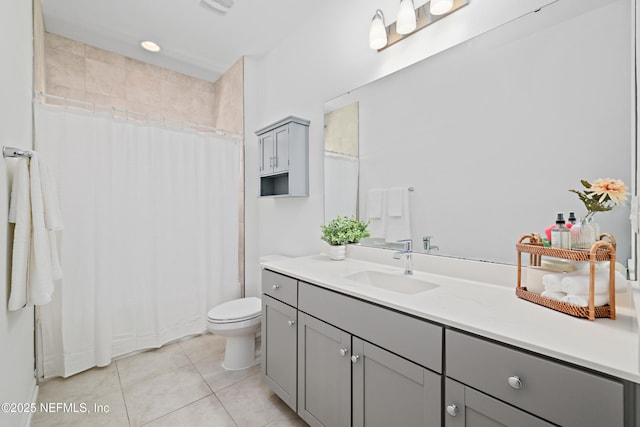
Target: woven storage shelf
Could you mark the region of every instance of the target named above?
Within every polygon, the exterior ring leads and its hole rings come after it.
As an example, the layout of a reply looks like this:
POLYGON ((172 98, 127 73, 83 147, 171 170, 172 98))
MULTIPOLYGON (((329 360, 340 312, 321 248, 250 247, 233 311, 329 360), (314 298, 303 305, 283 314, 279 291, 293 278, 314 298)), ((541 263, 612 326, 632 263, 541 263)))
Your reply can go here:
POLYGON ((614 279, 616 254, 615 249, 615 239, 610 234, 601 234, 600 239, 607 238, 609 242, 600 240, 593 245, 589 251, 582 251, 544 247, 540 236, 536 233, 521 236, 515 246, 518 253, 518 272, 516 292, 516 296, 526 300, 573 316, 587 318, 593 321, 595 318, 608 317, 615 320, 615 287, 614 279), (574 261, 585 261, 590 262, 590 292, 589 297, 590 305, 586 307, 577 306, 548 298, 527 290, 521 283, 522 271, 521 253, 530 253, 530 266, 540 266, 542 256, 566 259, 574 261), (610 261, 609 305, 595 307, 593 303, 594 299, 595 261, 610 261))

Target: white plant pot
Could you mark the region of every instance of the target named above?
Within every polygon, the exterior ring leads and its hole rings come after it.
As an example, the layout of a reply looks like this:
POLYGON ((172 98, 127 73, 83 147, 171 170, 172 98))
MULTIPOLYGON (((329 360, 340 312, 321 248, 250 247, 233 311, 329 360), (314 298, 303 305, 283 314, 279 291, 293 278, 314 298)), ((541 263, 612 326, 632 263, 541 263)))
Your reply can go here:
POLYGON ((346 245, 333 245, 329 247, 329 258, 332 260, 344 260, 346 255, 346 245))

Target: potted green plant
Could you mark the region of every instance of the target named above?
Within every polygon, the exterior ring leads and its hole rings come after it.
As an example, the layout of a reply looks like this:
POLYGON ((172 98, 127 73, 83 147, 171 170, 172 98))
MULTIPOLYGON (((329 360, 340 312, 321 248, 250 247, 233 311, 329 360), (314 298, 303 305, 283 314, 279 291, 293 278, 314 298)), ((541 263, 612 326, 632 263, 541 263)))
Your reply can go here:
POLYGON ((355 217, 349 218, 345 216, 338 215, 335 219, 331 220, 325 225, 321 225, 322 234, 321 239, 330 244, 329 253, 330 260, 341 260, 345 258, 346 250, 346 244, 353 243, 358 243, 362 238, 369 237, 370 233, 367 229, 369 222, 356 220, 355 217))

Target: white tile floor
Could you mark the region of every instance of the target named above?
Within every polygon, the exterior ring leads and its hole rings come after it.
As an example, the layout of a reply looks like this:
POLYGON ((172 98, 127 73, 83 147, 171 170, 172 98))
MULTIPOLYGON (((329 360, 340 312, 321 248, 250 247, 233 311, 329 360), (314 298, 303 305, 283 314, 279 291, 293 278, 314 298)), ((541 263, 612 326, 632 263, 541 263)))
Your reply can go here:
POLYGON ((61 411, 56 413, 37 412, 32 419, 32 427, 49 426, 131 426, 246 427, 293 427, 306 426, 261 380, 259 366, 239 371, 225 371, 221 365, 224 353, 224 339, 210 334, 200 336, 168 345, 159 349, 138 354, 118 360, 103 368, 95 368, 66 379, 54 379, 40 384, 38 403, 74 403, 78 412, 61 411), (101 412, 99 408, 108 408, 108 412, 101 412), (86 405, 87 412, 83 411, 81 404, 86 405))

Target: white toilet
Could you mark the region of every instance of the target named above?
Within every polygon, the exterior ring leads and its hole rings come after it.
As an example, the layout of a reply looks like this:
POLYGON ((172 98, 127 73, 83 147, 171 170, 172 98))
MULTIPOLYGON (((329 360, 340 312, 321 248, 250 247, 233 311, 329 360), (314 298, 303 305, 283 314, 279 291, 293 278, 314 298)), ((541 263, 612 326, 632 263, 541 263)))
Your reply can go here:
MULTIPOLYGON (((207 327, 210 332, 216 335, 226 337, 226 346, 223 367, 228 370, 241 370, 255 365, 259 362, 255 357, 255 337, 261 326, 261 299, 254 297, 247 297, 226 302, 213 308, 208 312, 207 327)), ((268 255, 260 258, 260 262, 266 262, 289 258, 282 255, 268 255)))
POLYGON ((226 337, 226 346, 223 367, 228 370, 239 370, 254 366, 257 362, 255 355, 255 344, 256 334, 261 325, 261 299, 254 297, 248 297, 234 300, 224 303, 213 308, 208 312, 207 327, 213 334, 226 337))

